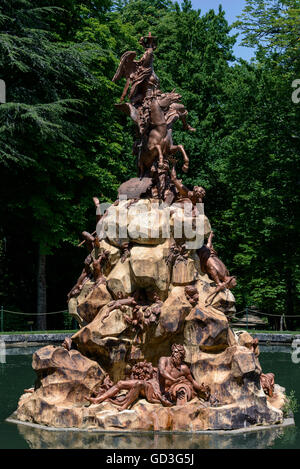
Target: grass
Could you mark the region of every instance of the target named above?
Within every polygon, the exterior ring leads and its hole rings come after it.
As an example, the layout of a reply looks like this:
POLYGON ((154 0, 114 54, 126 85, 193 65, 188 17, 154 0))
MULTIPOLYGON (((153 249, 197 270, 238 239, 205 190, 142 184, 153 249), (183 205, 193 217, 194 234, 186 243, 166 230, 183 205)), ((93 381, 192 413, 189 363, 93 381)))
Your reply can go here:
POLYGON ((39 334, 58 333, 74 333, 78 331, 76 330, 48 330, 44 331, 14 331, 4 332, 0 332, 0 335, 9 335, 26 334, 39 334))

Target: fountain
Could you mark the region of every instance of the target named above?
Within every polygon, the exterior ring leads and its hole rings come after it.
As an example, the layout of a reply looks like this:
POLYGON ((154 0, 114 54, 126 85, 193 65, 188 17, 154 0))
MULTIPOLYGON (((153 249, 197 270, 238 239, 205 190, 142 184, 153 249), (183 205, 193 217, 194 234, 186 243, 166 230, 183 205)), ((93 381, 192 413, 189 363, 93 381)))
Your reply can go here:
POLYGON ((182 154, 184 173, 189 171, 189 159, 183 146, 173 144, 172 125, 179 119, 188 132, 196 131, 187 122, 187 111, 177 92, 163 93, 153 67, 156 38, 150 34, 140 40, 145 50, 144 55, 136 61, 136 52, 130 51, 123 55, 113 81, 126 77, 126 84, 117 108, 128 115, 136 125, 137 136, 133 150, 137 161, 138 175, 120 186, 117 201, 103 212, 99 200, 95 197, 97 224, 95 233, 83 232, 84 242, 89 252, 81 274, 68 296, 69 312, 78 322, 79 330, 60 346, 45 346, 33 354, 33 368, 37 374, 36 385, 21 396, 13 420, 48 427, 100 431, 170 431, 189 432, 235 430, 244 431, 258 427, 282 424, 284 419, 282 409, 286 399, 284 389, 276 383, 272 373, 264 374, 259 363, 259 344, 248 332, 233 333, 228 322, 235 309, 235 300, 231 290, 236 286, 236 278, 230 274, 213 247, 213 233, 203 205, 205 190, 201 187, 187 188, 177 176, 176 154, 182 154))

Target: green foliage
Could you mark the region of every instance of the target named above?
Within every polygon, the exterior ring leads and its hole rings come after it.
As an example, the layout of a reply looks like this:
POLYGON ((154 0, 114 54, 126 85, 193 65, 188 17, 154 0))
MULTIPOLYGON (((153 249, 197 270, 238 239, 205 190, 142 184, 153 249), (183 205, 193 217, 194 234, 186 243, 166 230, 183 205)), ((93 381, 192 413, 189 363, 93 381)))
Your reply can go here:
POLYGON ((278 52, 280 58, 284 52, 292 62, 297 59, 299 51, 300 6, 300 0, 247 0, 245 9, 239 19, 235 24, 244 34, 242 44, 249 47, 257 46, 271 53, 278 52))
POLYGON ((290 414, 294 414, 297 413, 299 406, 296 396, 296 394, 294 390, 292 390, 289 395, 286 395, 286 397, 284 405, 282 409, 285 418, 290 416, 290 414))
MULTIPOLYGON (((135 175, 135 162, 132 154, 133 124, 115 111, 114 105, 121 95, 124 83, 115 84, 110 81, 125 50, 142 51, 137 39, 150 32, 159 38, 155 58, 155 70, 160 79, 162 91, 178 90, 189 112, 188 121, 197 131, 189 135, 178 122, 174 131, 174 143, 184 145, 191 161, 189 174, 180 176, 188 186, 203 185, 207 191, 205 210, 216 233, 216 247, 232 274, 238 276, 238 286, 235 291, 239 309, 254 304, 262 311, 278 314, 300 314, 300 264, 298 244, 300 225, 299 175, 300 165, 299 106, 292 103, 292 81, 299 77, 298 43, 299 39, 299 0, 249 0, 237 26, 242 30, 244 45, 257 46, 257 57, 255 62, 235 61, 232 50, 235 41, 222 9, 204 14, 193 9, 190 1, 174 2, 167 0, 59 0, 2 0, 0 8, 0 76, 7 84, 7 103, 0 106, 0 177, 1 215, 0 238, 6 240, 6 249, 2 252, 0 300, 8 306, 31 312, 36 310, 34 303, 38 251, 49 254, 48 269, 48 308, 53 311, 65 308, 65 295, 78 275, 84 253, 74 247, 83 228, 93 231, 95 222, 91 196, 98 195, 103 201, 114 201, 120 183, 135 175)), ((52 327, 64 327, 62 319, 52 327)), ((295 327, 297 323, 290 321, 289 328, 295 327)))

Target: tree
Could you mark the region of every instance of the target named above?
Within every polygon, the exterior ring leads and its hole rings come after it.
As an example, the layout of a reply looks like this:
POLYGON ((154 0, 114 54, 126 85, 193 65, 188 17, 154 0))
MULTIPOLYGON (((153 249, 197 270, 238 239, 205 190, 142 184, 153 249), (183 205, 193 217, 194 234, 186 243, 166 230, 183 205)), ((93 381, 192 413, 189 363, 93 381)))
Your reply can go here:
POLYGON ((280 57, 284 52, 292 61, 297 60, 299 45, 300 11, 300 0, 247 0, 243 13, 235 24, 243 33, 243 39, 242 44, 246 46, 262 48, 266 49, 271 53, 278 52, 280 57))
MULTIPOLYGON (((93 192, 101 183, 101 191, 107 198, 114 196, 113 191, 117 186, 120 172, 125 171, 123 163, 118 163, 113 157, 122 152, 119 144, 115 143, 115 153, 109 142, 120 140, 120 126, 110 126, 109 119, 113 102, 113 85, 102 70, 111 75, 117 61, 111 52, 105 49, 109 44, 109 28, 98 28, 98 37, 89 43, 87 23, 103 21, 103 5, 109 6, 111 2, 102 2, 101 10, 94 10, 95 2, 59 2, 51 2, 40 8, 40 2, 32 0, 3 1, 1 8, 1 46, 0 72, 7 85, 7 103, 0 106, 0 154, 3 167, 1 190, 4 203, 1 208, 1 218, 10 227, 8 247, 13 248, 21 228, 23 237, 36 244, 38 283, 38 313, 46 313, 45 274, 46 255, 53 253, 63 242, 75 242, 79 227, 83 227, 87 220, 87 210, 90 205, 90 193, 86 190, 87 184, 93 192), (74 36, 74 23, 68 20, 73 19, 76 11, 79 30, 74 36), (67 13, 61 6, 74 6, 67 13)), ((45 326, 43 316, 39 316, 41 329, 45 326)), ((3 227, 1 232, 8 233, 7 228, 3 227)))

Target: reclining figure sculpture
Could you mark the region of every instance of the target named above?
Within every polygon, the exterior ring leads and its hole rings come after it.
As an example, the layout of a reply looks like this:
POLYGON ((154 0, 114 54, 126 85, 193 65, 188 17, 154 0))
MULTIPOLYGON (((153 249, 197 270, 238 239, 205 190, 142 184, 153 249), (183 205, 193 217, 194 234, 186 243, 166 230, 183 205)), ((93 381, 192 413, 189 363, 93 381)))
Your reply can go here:
POLYGON ((159 361, 158 368, 153 367, 151 363, 144 361, 133 366, 130 378, 126 380, 121 380, 105 392, 101 390, 97 397, 92 397, 86 396, 86 399, 93 404, 98 404, 108 400, 120 407, 120 410, 128 409, 139 397, 144 398, 150 403, 157 404, 161 404, 168 407, 175 405, 183 405, 198 395, 207 402, 210 398, 210 390, 208 386, 198 384, 194 379, 188 366, 184 363, 185 353, 183 345, 173 344, 172 349, 171 357, 161 357, 159 361), (125 396, 117 396, 122 391, 129 391, 125 396))

